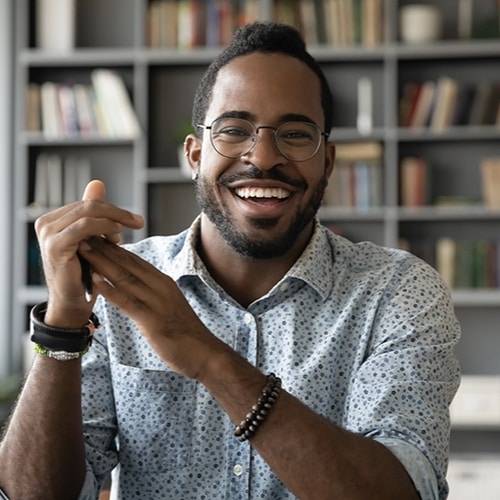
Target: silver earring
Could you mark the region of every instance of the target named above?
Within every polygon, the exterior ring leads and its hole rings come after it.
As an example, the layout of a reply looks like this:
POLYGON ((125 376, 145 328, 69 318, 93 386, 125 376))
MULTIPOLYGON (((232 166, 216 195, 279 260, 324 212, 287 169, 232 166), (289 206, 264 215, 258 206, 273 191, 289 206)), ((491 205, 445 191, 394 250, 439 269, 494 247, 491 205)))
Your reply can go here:
POLYGON ((197 181, 199 176, 198 172, 193 172, 192 175, 192 179, 195 183, 197 181))

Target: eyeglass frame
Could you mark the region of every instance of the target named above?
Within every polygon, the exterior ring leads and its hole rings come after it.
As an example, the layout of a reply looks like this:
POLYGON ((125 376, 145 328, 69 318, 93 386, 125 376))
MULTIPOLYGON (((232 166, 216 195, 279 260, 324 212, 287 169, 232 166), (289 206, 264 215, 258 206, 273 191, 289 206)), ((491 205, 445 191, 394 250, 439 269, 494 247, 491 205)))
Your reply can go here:
POLYGON ((321 147, 321 138, 329 139, 329 133, 321 130, 321 129, 315 122, 306 120, 290 120, 282 123, 276 127, 265 125, 256 126, 253 122, 245 118, 240 117, 223 116, 213 119, 210 125, 196 124, 196 126, 209 131, 210 141, 215 151, 220 155, 226 158, 233 159, 241 158, 243 156, 251 152, 257 144, 257 140, 252 140, 252 144, 249 149, 237 156, 229 156, 221 153, 214 144, 212 133, 214 123, 220 120, 227 119, 236 119, 244 121, 252 125, 255 131, 252 137, 257 138, 260 129, 269 129, 273 131, 273 141, 277 149, 282 156, 288 160, 296 162, 306 161, 314 157, 321 147), (320 135, 320 139, 314 152, 307 158, 299 160, 292 159, 282 152, 277 142, 276 133, 278 129, 289 123, 295 123, 295 122, 308 124, 317 129, 320 135))

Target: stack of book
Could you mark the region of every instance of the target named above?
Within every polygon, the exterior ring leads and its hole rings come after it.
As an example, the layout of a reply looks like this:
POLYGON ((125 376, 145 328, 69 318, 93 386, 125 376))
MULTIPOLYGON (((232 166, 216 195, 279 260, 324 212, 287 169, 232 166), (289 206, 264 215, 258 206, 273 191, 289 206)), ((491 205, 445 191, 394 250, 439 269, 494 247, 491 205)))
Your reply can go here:
POLYGON ((410 81, 403 84, 402 93, 399 105, 399 122, 402 127, 418 128, 427 127, 436 132, 441 132, 451 126, 485 126, 500 125, 500 82, 482 82, 476 85, 458 81, 448 76, 444 75, 435 80, 428 80, 421 82, 410 81))
POLYGON ((122 78, 114 71, 106 69, 96 69, 91 72, 91 84, 75 83, 58 83, 51 81, 40 83, 32 82, 28 85, 27 94, 26 116, 27 130, 34 132, 41 131, 47 139, 53 139, 79 136, 84 137, 99 136, 97 137, 134 139, 140 134, 140 127, 127 90, 122 78))
POLYGON ((378 141, 359 142, 338 144, 336 148, 336 156, 334 169, 325 192, 324 204, 332 206, 345 208, 366 209, 383 206, 383 179, 382 168, 383 147, 378 141))

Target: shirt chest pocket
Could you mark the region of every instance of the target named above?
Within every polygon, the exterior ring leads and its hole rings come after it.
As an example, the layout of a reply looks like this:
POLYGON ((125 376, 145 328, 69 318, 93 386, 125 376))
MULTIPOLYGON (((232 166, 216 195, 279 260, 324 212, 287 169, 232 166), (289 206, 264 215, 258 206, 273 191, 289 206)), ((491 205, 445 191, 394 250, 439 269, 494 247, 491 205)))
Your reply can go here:
POLYGON ((121 365, 114 372, 115 401, 118 432, 119 459, 123 469, 137 472, 156 473, 186 466, 189 462, 193 428, 193 420, 196 391, 196 382, 168 371, 147 370, 121 365))

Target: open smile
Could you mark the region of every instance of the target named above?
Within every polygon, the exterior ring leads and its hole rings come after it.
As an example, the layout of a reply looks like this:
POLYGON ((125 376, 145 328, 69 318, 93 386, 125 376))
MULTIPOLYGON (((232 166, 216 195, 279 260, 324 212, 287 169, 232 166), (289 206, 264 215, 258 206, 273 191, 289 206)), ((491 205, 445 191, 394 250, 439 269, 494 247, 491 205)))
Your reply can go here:
POLYGON ((276 187, 263 187, 259 186, 255 187, 249 187, 248 186, 244 187, 236 188, 234 191, 237 196, 244 199, 251 199, 256 201, 275 200, 281 201, 289 198, 291 195, 290 191, 282 188, 276 187))

